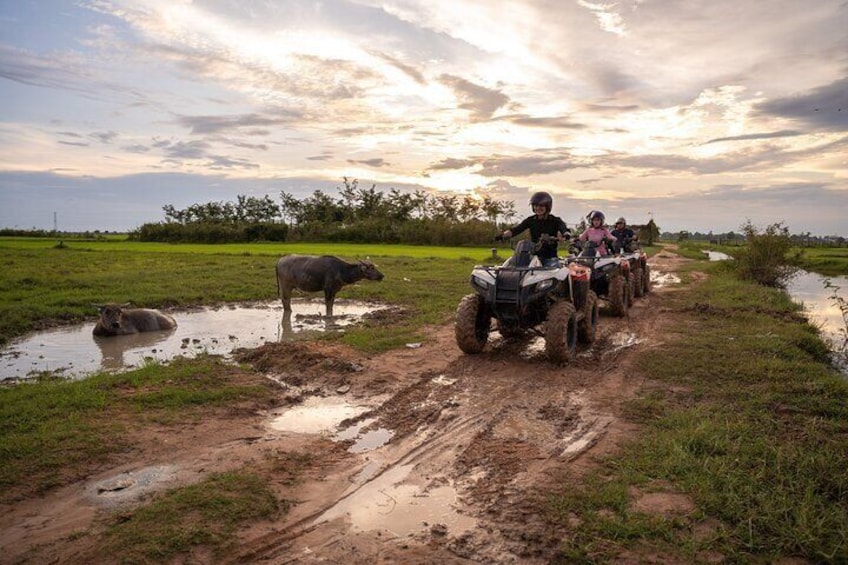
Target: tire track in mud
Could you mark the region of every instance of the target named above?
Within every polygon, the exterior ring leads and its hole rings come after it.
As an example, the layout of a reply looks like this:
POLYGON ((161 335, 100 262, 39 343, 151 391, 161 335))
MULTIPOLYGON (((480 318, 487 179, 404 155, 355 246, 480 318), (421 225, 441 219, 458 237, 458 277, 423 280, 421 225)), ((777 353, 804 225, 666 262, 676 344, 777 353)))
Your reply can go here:
MULTIPOLYGON (((235 562, 264 561, 278 563, 333 561, 361 562, 410 560, 410 547, 423 550, 424 561, 544 562, 545 533, 531 501, 556 472, 569 468, 578 473, 592 462, 583 455, 610 452, 630 429, 620 420, 621 404, 634 395, 641 383, 630 378, 631 349, 662 346, 654 336, 661 335, 661 288, 638 300, 627 317, 617 318, 602 314, 598 341, 568 366, 552 366, 530 340, 493 340, 481 355, 442 354, 444 362, 433 361, 433 351, 402 352, 403 360, 390 378, 398 380, 393 395, 363 417, 376 418, 370 426, 392 429, 395 435, 386 445, 360 459, 358 466, 343 475, 350 483, 342 495, 315 508, 296 521, 248 543, 235 562), (393 483, 380 490, 373 487, 386 479, 420 487, 421 497, 446 484, 455 490, 454 510, 475 520, 474 528, 457 532, 438 522, 407 536, 357 529, 342 510, 368 488, 390 499, 393 483), (613 338, 619 331, 639 339, 624 338, 622 346, 613 338)), ((436 329, 435 341, 442 347, 451 339, 452 326, 436 329)), ((371 365, 378 368, 386 359, 375 359, 371 365)))

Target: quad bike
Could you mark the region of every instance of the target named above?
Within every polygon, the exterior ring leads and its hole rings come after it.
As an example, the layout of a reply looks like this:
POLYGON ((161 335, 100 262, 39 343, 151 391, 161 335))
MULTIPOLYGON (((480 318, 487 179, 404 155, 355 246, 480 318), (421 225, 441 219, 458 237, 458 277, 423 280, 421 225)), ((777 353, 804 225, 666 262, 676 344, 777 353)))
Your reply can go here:
POLYGON ((614 250, 620 257, 628 262, 630 267, 631 296, 635 298, 643 297, 651 291, 650 267, 647 263, 647 254, 641 249, 637 243, 630 239, 626 239, 623 245, 617 241, 614 244, 614 250))
MULTIPOLYGON (((545 267, 534 254, 539 248, 527 239, 517 242, 513 255, 500 266, 474 266, 470 278, 470 283, 475 292, 462 298, 457 308, 455 330, 456 343, 464 353, 473 354, 483 351, 492 330, 492 319, 497 320, 496 329, 506 338, 515 337, 534 330, 544 336, 546 353, 551 361, 557 363, 568 362, 575 356, 577 342, 588 344, 595 340, 599 311, 598 300, 589 283, 591 268, 577 264, 565 264, 562 260, 556 267, 545 267)), ((544 238, 538 245, 545 245, 544 238)))
POLYGON ((584 247, 575 244, 571 249, 577 253, 566 258, 567 264, 578 264, 591 269, 590 288, 599 298, 607 301, 613 314, 620 317, 626 316, 632 299, 630 262, 617 255, 597 255, 597 245, 588 241, 584 247))

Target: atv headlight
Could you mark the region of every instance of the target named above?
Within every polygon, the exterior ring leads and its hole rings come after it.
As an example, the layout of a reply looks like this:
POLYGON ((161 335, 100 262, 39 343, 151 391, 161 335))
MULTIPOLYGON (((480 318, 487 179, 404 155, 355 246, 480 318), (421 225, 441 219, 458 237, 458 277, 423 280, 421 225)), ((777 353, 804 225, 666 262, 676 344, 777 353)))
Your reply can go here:
POLYGON ((487 290, 490 284, 485 280, 481 278, 476 276, 471 276, 471 284, 476 287, 482 290, 487 290))
POLYGON ((536 289, 536 291, 540 292, 545 290, 551 287, 554 283, 554 279, 550 279, 544 280, 537 284, 536 289))

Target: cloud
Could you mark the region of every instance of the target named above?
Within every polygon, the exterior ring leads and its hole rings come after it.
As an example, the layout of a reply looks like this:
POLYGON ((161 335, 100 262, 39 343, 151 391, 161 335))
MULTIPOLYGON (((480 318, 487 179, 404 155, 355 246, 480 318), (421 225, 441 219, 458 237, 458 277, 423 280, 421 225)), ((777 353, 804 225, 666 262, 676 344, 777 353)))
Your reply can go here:
POLYGON ((848 76, 839 80, 804 93, 791 96, 778 98, 760 103, 754 108, 760 115, 781 117, 796 121, 821 131, 848 131, 848 76))
POLYGON ((298 112, 284 112, 282 116, 270 116, 254 113, 248 114, 224 116, 218 115, 194 116, 181 116, 177 118, 178 123, 189 128, 191 133, 199 135, 259 126, 285 126, 302 117, 298 112))
POLYGON ((438 78, 441 83, 451 88, 459 101, 459 108, 470 111, 472 119, 476 121, 482 121, 491 118, 495 111, 509 103, 509 97, 497 90, 484 87, 458 76, 443 74, 438 78))
POLYGON ((790 137, 804 135, 804 133, 796 130, 779 130, 781 131, 753 134, 747 134, 736 136, 724 137, 712 139, 706 142, 706 144, 729 141, 751 140, 790 137))
POLYGON ((524 114, 513 114, 509 115, 500 116, 494 120, 505 120, 520 126, 562 129, 584 129, 588 126, 584 123, 576 122, 568 117, 562 116, 538 117, 531 116, 524 114))
POLYGON ((346 161, 351 164, 360 164, 368 166, 377 168, 391 165, 388 162, 381 158, 371 158, 373 159, 359 160, 354 160, 350 159, 346 161))

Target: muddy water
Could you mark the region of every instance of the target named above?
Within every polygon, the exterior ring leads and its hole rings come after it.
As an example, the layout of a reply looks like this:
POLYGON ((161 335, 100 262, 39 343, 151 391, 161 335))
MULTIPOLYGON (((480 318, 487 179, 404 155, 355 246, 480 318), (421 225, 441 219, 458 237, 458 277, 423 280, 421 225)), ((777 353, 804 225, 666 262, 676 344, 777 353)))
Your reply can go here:
POLYGON ((269 342, 291 339, 298 333, 314 331, 334 331, 359 322, 365 314, 383 308, 377 305, 336 300, 333 318, 322 317, 323 300, 293 300, 293 313, 284 316, 281 304, 277 301, 249 306, 235 306, 173 313, 179 325, 175 330, 102 338, 92 336, 93 323, 41 332, 15 341, 0 351, 0 381, 25 379, 46 372, 62 377, 79 378, 101 371, 118 371, 141 366, 149 360, 164 362, 178 356, 190 357, 202 353, 227 356, 237 347, 253 348, 269 342))
POLYGON ((823 338, 827 341, 834 353, 834 362, 844 374, 848 375, 848 358, 846 358, 846 322, 837 302, 833 297, 835 292, 844 299, 848 300, 848 277, 829 277, 805 271, 801 271, 790 280, 786 289, 793 300, 803 305, 806 314, 810 321, 820 327, 823 338), (826 288, 827 280, 840 289, 826 288))

